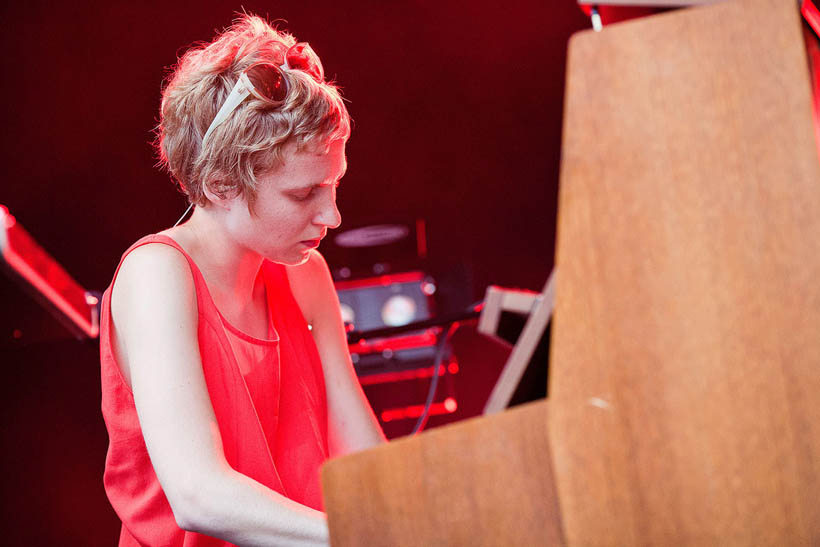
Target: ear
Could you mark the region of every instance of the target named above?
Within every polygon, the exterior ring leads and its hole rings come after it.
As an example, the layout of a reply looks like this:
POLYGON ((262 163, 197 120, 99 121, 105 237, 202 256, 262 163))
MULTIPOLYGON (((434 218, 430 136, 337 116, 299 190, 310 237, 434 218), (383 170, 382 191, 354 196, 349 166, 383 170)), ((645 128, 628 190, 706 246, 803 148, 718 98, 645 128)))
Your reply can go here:
POLYGON ((212 186, 216 186, 218 189, 221 185, 219 180, 211 184, 204 183, 202 186, 203 193, 210 203, 219 208, 226 210, 230 210, 236 200, 236 196, 231 196, 227 193, 212 189, 212 186))

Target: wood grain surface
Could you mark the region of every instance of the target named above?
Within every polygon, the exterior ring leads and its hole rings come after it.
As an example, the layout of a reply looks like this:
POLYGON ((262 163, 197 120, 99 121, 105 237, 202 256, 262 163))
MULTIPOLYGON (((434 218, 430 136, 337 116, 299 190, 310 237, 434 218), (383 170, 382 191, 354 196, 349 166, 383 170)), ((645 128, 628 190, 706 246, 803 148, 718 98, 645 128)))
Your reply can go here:
POLYGON ((505 412, 434 429, 419 436, 400 439, 378 448, 329 461, 322 470, 323 492, 333 547, 360 546, 487 546, 514 546, 555 545, 563 543, 550 463, 546 426, 546 401, 518 406, 505 412))
POLYGON ((677 11, 574 36, 569 50, 556 262, 558 273, 551 361, 549 431, 564 529, 569 545, 820 545, 820 176, 812 119, 809 79, 797 2, 778 0, 748 0, 677 11))

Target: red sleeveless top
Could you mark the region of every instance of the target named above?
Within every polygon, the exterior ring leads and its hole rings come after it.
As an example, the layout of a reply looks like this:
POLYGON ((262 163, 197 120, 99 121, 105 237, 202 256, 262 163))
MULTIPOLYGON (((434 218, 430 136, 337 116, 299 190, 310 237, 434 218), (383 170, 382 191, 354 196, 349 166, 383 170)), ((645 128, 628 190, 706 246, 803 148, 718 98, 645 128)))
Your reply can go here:
MULTIPOLYGON (((198 309, 198 338, 204 376, 221 435, 226 459, 233 469, 300 503, 322 511, 319 466, 328 458, 326 393, 321 364, 315 344, 299 307, 292 294, 284 267, 265 260, 261 269, 268 302, 270 339, 262 340, 249 336, 228 323, 214 305, 204 279, 195 263, 172 238, 161 235, 150 235, 137 242, 123 254, 123 259, 135 248, 150 243, 168 244, 183 254, 189 263, 195 287, 198 309)), ((228 542, 179 529, 150 461, 139 424, 132 393, 124 380, 114 355, 111 334, 110 285, 103 295, 100 337, 102 392, 102 411, 110 441, 105 465, 104 484, 108 498, 122 522, 119 546, 226 546, 228 542)))

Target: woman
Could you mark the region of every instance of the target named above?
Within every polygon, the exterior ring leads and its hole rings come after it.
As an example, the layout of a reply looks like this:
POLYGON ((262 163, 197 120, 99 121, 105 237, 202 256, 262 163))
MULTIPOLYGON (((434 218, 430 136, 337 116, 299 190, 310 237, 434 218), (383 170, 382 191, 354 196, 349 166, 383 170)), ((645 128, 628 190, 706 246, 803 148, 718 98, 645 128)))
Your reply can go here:
POLYGON ((347 111, 334 85, 325 82, 321 64, 308 45, 272 28, 259 17, 245 16, 211 43, 189 50, 180 60, 163 94, 158 140, 159 155, 195 209, 189 221, 138 241, 126 252, 103 300, 101 343, 103 412, 110 438, 104 481, 108 497, 123 523, 119 545, 325 545, 329 539, 319 485, 319 465, 329 457, 377 445, 385 439, 353 373, 334 288, 326 264, 315 249, 327 232, 341 223, 335 202, 336 188, 346 169, 345 144, 351 128, 347 111))

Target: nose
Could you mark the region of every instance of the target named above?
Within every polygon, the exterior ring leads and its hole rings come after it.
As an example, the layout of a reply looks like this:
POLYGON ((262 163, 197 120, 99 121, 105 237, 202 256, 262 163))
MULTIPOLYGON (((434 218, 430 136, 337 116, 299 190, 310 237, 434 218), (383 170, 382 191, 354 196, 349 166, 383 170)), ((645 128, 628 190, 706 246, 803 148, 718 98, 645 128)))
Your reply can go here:
POLYGON ((335 191, 333 191, 329 199, 324 200, 314 220, 314 223, 325 226, 330 229, 336 229, 341 223, 341 216, 336 204, 335 191))

